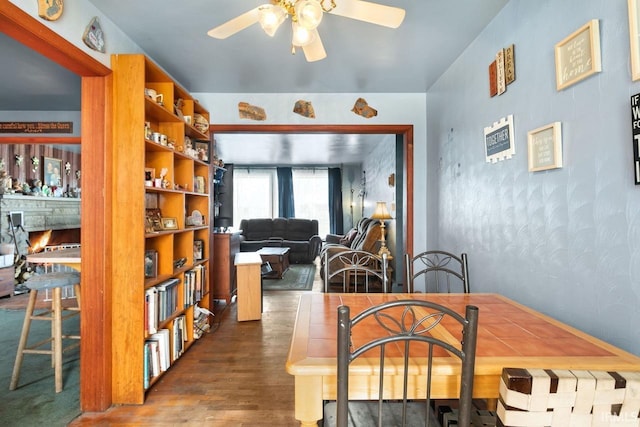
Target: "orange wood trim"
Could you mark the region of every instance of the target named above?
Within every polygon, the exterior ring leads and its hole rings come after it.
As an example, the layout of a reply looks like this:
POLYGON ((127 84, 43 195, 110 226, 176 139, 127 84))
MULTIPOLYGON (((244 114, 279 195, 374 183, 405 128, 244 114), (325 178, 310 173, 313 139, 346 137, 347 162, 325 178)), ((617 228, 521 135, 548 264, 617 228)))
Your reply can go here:
POLYGON ((82 411, 104 411, 112 404, 112 365, 111 360, 112 314, 111 274, 106 274, 112 269, 111 244, 111 192, 102 190, 112 188, 109 184, 113 175, 110 171, 111 158, 109 148, 111 139, 110 112, 111 77, 83 77, 82 82, 82 137, 83 141, 82 160, 82 215, 81 219, 82 239, 82 284, 83 306, 81 322, 81 334, 82 338, 80 386, 81 406, 82 411))
POLYGON ((64 144, 81 144, 81 137, 66 137, 26 136, 28 137, 20 136, 14 137, 0 137, 0 144, 57 144, 55 145, 64 144))
POLYGON ((110 214, 111 194, 104 188, 111 188, 107 184, 112 175, 109 170, 111 161, 107 147, 111 145, 110 124, 110 79, 104 78, 111 73, 110 69, 79 49, 7 0, 0 0, 0 31, 82 77, 82 110, 81 114, 82 166, 82 187, 83 191, 81 215, 82 233, 82 279, 83 309, 81 313, 82 342, 81 351, 80 406, 82 411, 105 411, 111 404, 111 324, 110 320, 111 304, 111 286, 107 272, 112 268, 110 252, 111 225, 106 221, 110 214))
POLYGON ((49 29, 40 22, 7 0, 0 0, 0 31, 15 39, 53 61, 75 73, 81 76, 102 76, 107 75, 111 72, 109 68, 96 60, 56 33, 49 29))
POLYGON ((307 125, 267 124, 259 125, 216 124, 210 126, 210 133, 215 137, 215 133, 281 133, 285 134, 300 133, 364 134, 391 134, 402 135, 403 139, 405 169, 404 208, 404 252, 413 252, 414 209, 413 197, 414 193, 413 132, 413 125, 407 124, 377 125, 307 125))

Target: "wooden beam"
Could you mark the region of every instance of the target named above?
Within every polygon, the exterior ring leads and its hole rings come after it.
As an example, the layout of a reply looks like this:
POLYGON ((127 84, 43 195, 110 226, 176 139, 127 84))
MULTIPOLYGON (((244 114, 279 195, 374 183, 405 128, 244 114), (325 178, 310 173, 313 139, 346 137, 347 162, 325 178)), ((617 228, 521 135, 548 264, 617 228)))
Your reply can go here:
MULTIPOLYGON (((111 70, 78 48, 8 1, 0 0, 0 30, 25 45, 82 77, 81 145, 82 163, 81 239, 82 243, 82 280, 83 308, 81 312, 82 343, 81 348, 80 410, 93 412, 106 410, 111 404, 111 307, 111 287, 109 270, 112 266, 109 248, 111 228, 105 219, 109 217, 111 195, 107 189, 111 188, 107 183, 111 179, 108 147, 111 143, 110 77, 111 70)), ((42 143, 46 139, 37 139, 42 143)))
POLYGON ((45 26, 35 18, 29 15, 7 0, 0 0, 0 31, 71 71, 81 76, 104 76, 110 74, 110 69, 62 37, 45 26))

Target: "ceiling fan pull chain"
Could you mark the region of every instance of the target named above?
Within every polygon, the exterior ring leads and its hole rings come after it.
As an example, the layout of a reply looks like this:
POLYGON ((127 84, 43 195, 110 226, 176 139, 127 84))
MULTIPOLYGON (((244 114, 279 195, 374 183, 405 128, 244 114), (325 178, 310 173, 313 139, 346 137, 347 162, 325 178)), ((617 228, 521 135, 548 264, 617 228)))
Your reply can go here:
POLYGON ((329 8, 325 7, 324 3, 325 3, 326 0, 320 0, 321 6, 324 12, 329 12, 333 10, 336 6, 336 4, 334 0, 331 0, 331 3, 329 8))

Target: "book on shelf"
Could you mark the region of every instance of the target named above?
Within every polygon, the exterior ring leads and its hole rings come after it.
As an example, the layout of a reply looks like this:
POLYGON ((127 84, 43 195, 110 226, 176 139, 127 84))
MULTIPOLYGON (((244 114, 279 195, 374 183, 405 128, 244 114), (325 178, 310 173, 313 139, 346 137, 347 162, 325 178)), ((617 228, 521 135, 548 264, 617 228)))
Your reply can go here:
POLYGON ((173 353, 172 351, 173 360, 175 360, 181 356, 184 352, 185 347, 184 343, 185 343, 187 339, 186 328, 186 320, 184 315, 176 317, 173 321, 173 353))
POLYGON ((157 346, 157 350, 154 355, 153 363, 157 362, 158 368, 157 373, 167 371, 171 364, 170 339, 170 333, 169 329, 160 329, 159 331, 151 336, 148 341, 155 342, 157 346))
POLYGON ((158 296, 158 321, 161 322, 170 317, 178 308, 178 285, 180 281, 178 278, 172 278, 161 283, 155 286, 158 296))
POLYGON ((183 302, 184 300, 184 308, 194 305, 197 302, 201 300, 203 293, 203 287, 206 271, 206 267, 203 265, 199 265, 188 271, 185 273, 183 302))
POLYGON ((145 290, 145 299, 144 303, 145 319, 145 335, 153 334, 157 332, 158 320, 157 309, 158 301, 158 297, 157 290, 154 286, 145 290))

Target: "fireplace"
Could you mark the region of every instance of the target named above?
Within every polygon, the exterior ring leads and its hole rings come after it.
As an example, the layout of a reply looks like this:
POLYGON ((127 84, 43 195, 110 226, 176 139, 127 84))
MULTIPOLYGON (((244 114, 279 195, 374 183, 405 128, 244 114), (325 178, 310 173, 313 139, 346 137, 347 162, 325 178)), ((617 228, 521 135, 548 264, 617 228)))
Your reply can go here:
POLYGON ((28 253, 35 253, 43 251, 46 246, 54 246, 68 244, 81 244, 81 237, 80 228, 72 228, 70 229, 52 230, 52 229, 41 231, 32 231, 28 233, 27 246, 28 253))

